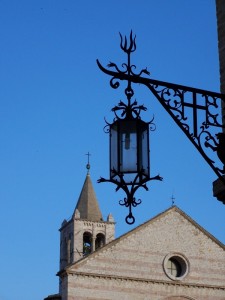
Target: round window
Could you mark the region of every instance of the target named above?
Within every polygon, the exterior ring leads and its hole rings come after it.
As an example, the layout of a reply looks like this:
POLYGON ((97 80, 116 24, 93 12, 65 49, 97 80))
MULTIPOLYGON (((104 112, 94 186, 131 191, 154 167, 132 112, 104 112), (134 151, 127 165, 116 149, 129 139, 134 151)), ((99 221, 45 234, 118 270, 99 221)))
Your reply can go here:
POLYGON ((189 268, 188 260, 182 255, 178 254, 170 254, 166 256, 163 263, 164 270, 166 274, 170 279, 175 280, 181 280, 188 274, 189 268))

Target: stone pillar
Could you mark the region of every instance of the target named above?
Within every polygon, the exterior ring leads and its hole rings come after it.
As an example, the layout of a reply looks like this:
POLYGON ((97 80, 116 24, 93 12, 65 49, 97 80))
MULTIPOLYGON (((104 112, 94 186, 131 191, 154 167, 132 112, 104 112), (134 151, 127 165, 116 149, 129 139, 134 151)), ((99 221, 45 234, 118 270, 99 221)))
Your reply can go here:
MULTIPOLYGON (((218 35, 218 48, 219 54, 220 74, 220 87, 221 93, 225 94, 225 0, 216 0, 217 25, 218 35)), ((225 184, 219 179, 217 179, 217 180, 213 182, 213 194, 218 200, 223 202, 225 205, 225 184)), ((222 105, 222 113, 224 125, 225 125, 225 118, 224 120, 225 114, 225 105, 223 102, 222 105)), ((225 130, 224 128, 224 132, 225 134, 225 130)), ((225 181, 225 177, 224 175, 224 179, 225 181)))

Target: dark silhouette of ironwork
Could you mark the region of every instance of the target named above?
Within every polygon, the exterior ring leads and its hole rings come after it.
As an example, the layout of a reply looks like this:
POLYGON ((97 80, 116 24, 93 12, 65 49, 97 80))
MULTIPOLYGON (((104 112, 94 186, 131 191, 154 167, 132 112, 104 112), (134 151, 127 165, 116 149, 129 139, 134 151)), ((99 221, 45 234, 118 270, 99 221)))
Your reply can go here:
MULTIPOLYGON (((120 36, 120 47, 127 55, 127 63, 123 63, 121 70, 113 61, 108 64, 108 69, 104 68, 97 59, 97 65, 104 73, 111 76, 110 86, 116 90, 120 85, 120 81, 127 81, 127 88, 124 90, 128 100, 128 104, 121 102, 112 109, 118 119, 117 111, 122 110, 122 115, 129 114, 134 114, 139 118, 141 110, 147 110, 143 105, 138 106, 136 101, 131 104, 131 97, 135 94, 130 84, 134 83, 145 85, 152 93, 196 148, 202 156, 225 185, 225 180, 223 176, 225 173, 225 133, 221 131, 225 126, 219 120, 220 116, 218 110, 222 101, 225 103, 225 95, 209 91, 147 78, 141 75, 151 75, 147 68, 143 69, 138 73, 135 73, 136 69, 135 65, 131 64, 131 55, 136 49, 136 37, 131 32, 129 38, 120 36), (219 166, 219 161, 212 157, 215 152, 223 166, 219 166), (214 131, 219 129, 219 133, 214 131)), ((100 178, 99 182, 108 181, 112 182, 118 186, 116 190, 122 188, 127 194, 125 185, 123 182, 123 174, 119 174, 120 182, 114 182, 111 180, 107 180, 100 178)), ((131 206, 135 206, 139 203, 133 202, 131 198, 130 200, 124 200, 122 205, 129 206, 131 216, 131 206)), ((132 192, 130 197, 134 197, 134 193, 139 187, 134 183, 135 187, 132 192)), ((141 186, 147 189, 145 184, 141 186)), ((222 117, 225 118, 225 112, 222 117)))

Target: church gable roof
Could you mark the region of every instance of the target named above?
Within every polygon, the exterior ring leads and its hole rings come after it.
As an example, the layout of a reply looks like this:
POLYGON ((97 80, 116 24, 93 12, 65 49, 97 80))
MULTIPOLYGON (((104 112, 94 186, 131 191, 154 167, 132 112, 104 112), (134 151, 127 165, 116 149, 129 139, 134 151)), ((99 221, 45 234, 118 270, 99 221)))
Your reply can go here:
POLYGON ((108 275, 137 278, 145 279, 168 280, 163 268, 163 262, 169 254, 183 255, 191 265, 192 275, 188 276, 186 280, 190 282, 195 281, 200 278, 203 284, 206 279, 208 270, 214 270, 213 273, 216 274, 214 280, 211 284, 222 285, 225 280, 225 273, 221 276, 218 265, 225 265, 225 246, 221 243, 178 208, 176 206, 169 209, 127 233, 116 239, 99 250, 91 254, 85 258, 70 266, 67 270, 68 272, 98 274, 104 276, 108 275))
POLYGON ((102 216, 97 199, 95 193, 90 176, 89 172, 87 175, 83 186, 73 215, 74 216, 76 217, 76 210, 78 210, 80 214, 80 218, 82 219, 86 219, 92 221, 100 221, 102 220, 102 216))

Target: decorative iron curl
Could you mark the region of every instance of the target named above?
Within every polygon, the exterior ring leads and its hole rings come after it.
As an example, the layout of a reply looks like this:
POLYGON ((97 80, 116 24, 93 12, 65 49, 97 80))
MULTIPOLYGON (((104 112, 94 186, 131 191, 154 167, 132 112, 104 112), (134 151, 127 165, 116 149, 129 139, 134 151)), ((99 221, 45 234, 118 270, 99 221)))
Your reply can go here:
POLYGON ((123 200, 119 200, 119 205, 123 206, 128 207, 131 205, 131 206, 135 207, 143 202, 142 201, 141 199, 136 200, 136 199, 134 196, 133 198, 128 200, 128 198, 124 198, 123 200))
POLYGON ((207 128, 210 126, 223 127, 223 125, 222 123, 218 121, 219 115, 218 113, 214 114, 211 111, 211 109, 218 109, 219 105, 218 104, 219 98, 215 96, 212 96, 203 94, 203 95, 201 96, 205 98, 206 108, 206 124, 204 125, 208 126, 205 128, 207 128))
POLYGON ((110 81, 110 85, 113 89, 117 89, 120 85, 119 81, 114 81, 118 78, 114 77, 113 78, 112 77, 110 81))
POLYGON ((104 132, 106 133, 110 133, 110 129, 111 123, 109 123, 106 119, 105 117, 104 119, 106 124, 103 129, 104 132))
POLYGON ((153 85, 153 87, 158 95, 170 110, 173 110, 176 115, 174 116, 179 120, 187 120, 187 119, 184 115, 182 107, 182 104, 184 96, 184 91, 177 90, 172 88, 164 87, 156 85, 153 85))
MULTIPOLYGON (((216 142, 214 138, 211 133, 207 130, 206 131, 205 126, 201 126, 201 131, 197 137, 192 137, 197 141, 200 151, 204 152, 204 147, 208 148, 215 147, 210 144, 210 140, 215 145, 216 142)), ((214 164, 216 162, 209 158, 210 163, 214 164)))
POLYGON ((155 131, 156 130, 156 126, 154 122, 154 114, 153 117, 148 123, 149 125, 149 130, 151 131, 155 131))

